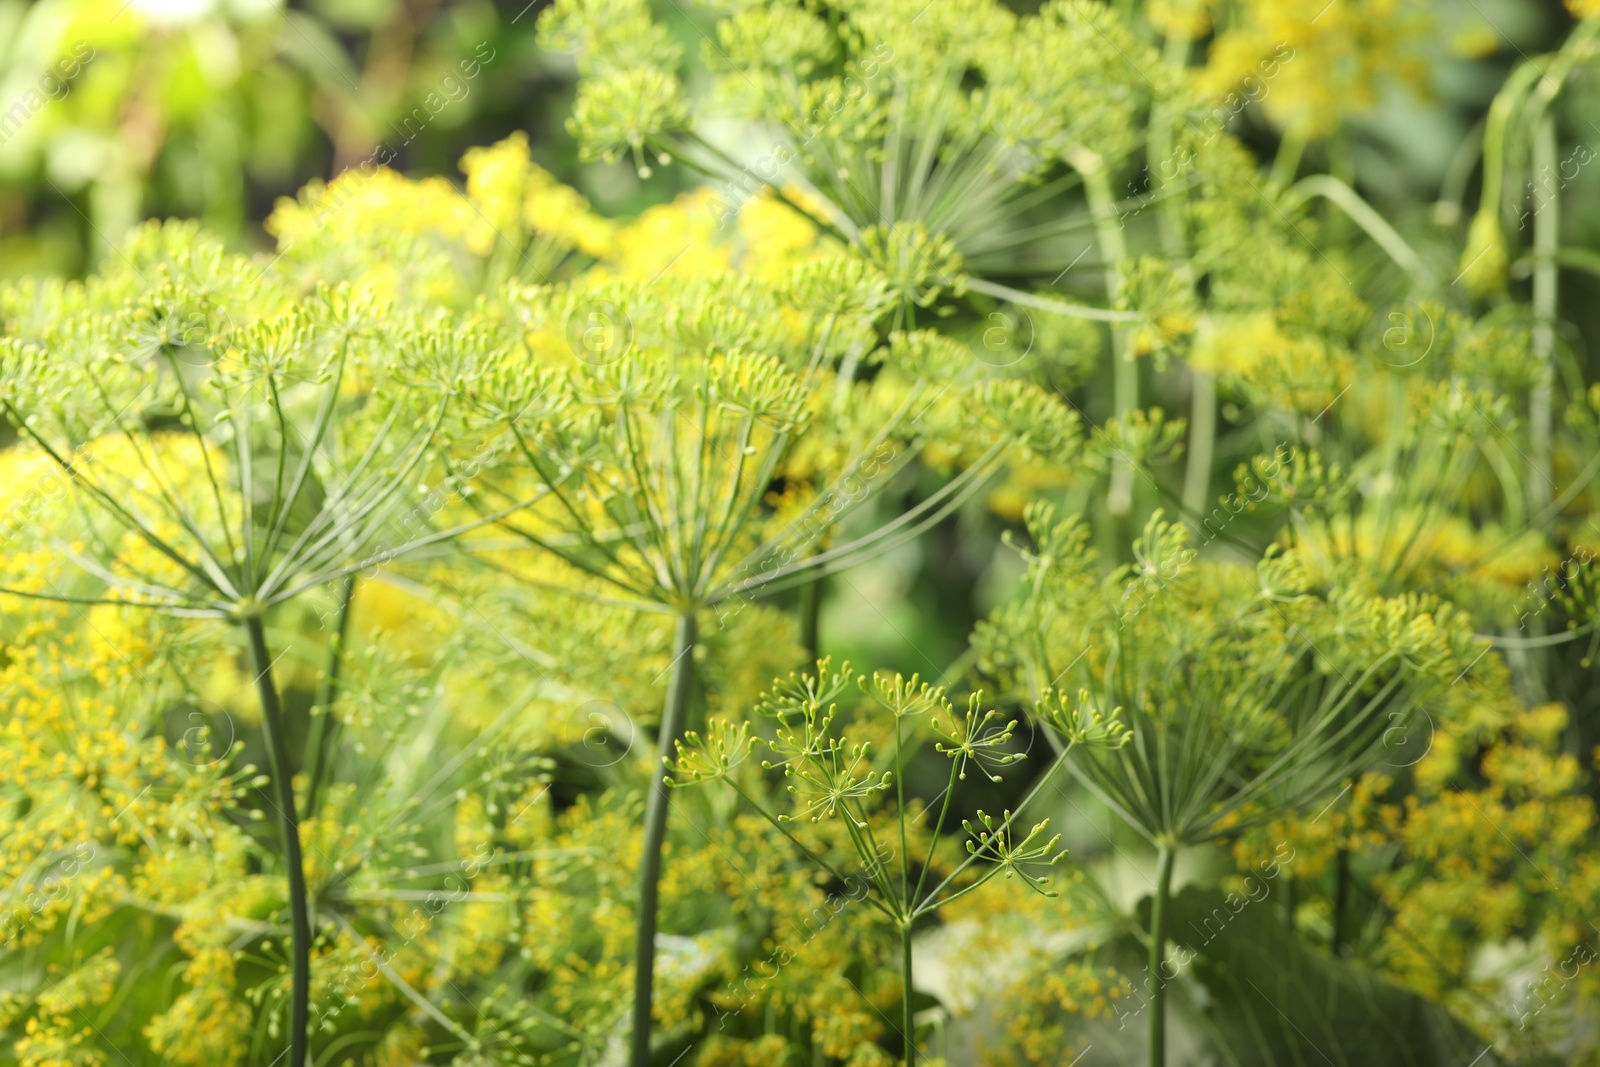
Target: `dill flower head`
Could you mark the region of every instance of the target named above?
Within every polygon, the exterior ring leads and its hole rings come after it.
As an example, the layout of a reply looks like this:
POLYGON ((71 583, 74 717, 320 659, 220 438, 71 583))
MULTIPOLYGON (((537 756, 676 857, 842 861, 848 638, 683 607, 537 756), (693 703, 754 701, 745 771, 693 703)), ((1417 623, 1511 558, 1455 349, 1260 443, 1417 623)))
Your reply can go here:
POLYGON ((630 152, 644 173, 652 161, 682 160, 720 180, 725 200, 741 199, 755 187, 784 192, 795 178, 810 192, 806 211, 878 264, 918 301, 936 296, 905 257, 912 251, 940 278, 951 274, 958 256, 994 266, 1019 242, 1035 183, 1093 150, 1096 167, 1116 167, 1136 149, 1139 121, 1152 107, 1187 90, 1112 8, 1082 0, 1058 0, 1021 19, 991 0, 969 0, 930 7, 913 1, 839 4, 825 12, 804 4, 737 5, 721 16, 701 47, 712 78, 712 103, 763 124, 779 136, 771 152, 749 163, 706 140, 685 104, 671 38, 637 1, 581 0, 552 7, 540 20, 546 46, 577 53, 581 78, 572 129, 588 155, 614 159, 630 152))
POLYGON ((1270 0, 1246 0, 1216 36, 1198 80, 1202 91, 1217 97, 1241 89, 1255 99, 1281 127, 1298 129, 1311 140, 1326 137, 1347 117, 1371 108, 1389 79, 1408 85, 1421 85, 1424 71, 1419 48, 1433 22, 1425 7, 1409 0, 1372 0, 1326 7, 1317 0, 1287 3, 1270 0))

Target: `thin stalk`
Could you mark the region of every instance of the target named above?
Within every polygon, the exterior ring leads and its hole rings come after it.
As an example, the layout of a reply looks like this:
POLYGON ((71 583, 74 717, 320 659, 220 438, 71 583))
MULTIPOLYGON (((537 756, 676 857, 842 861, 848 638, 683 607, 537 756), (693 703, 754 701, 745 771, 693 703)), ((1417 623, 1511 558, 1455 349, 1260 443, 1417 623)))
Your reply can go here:
POLYGON ((1191 414, 1188 461, 1183 486, 1182 503, 1185 510, 1194 514, 1205 513, 1210 484, 1210 477, 1215 447, 1217 415, 1217 385, 1215 375, 1209 372, 1191 369, 1191 414))
POLYGON ((277 808, 289 883, 288 900, 292 930, 290 1066, 303 1067, 307 1063, 308 1039, 311 931, 292 776, 279 697, 270 673, 272 659, 267 648, 262 621, 260 615, 251 615, 244 622, 249 641, 251 662, 262 710, 269 760, 278 795, 277 808))
POLYGON ((693 655, 697 640, 697 622, 692 608, 680 615, 674 639, 672 673, 659 733, 659 756, 653 770, 647 804, 640 872, 631 1064, 635 1067, 649 1067, 654 952, 662 845, 665 837, 669 797, 664 783, 666 762, 675 754, 677 741, 681 733, 693 680, 693 655))
POLYGON ((308 818, 315 813, 319 793, 337 725, 332 709, 336 695, 356 575, 352 573, 346 576, 342 584, 336 625, 330 641, 328 666, 312 709, 312 719, 305 760, 308 778, 305 813, 308 818))
MULTIPOLYGON (((940 811, 930 841, 938 842, 948 814, 958 778, 958 763, 952 759, 951 772, 940 811)), ((922 892, 928 873, 932 866, 932 850, 923 865, 914 891, 908 898, 908 906, 917 907, 923 899, 922 892)))
POLYGON ((1431 272, 1412 247, 1374 208, 1345 182, 1330 175, 1312 175, 1294 185, 1285 195, 1286 204, 1299 205, 1313 197, 1322 197, 1338 207, 1364 230, 1390 257, 1393 261, 1412 275, 1415 280, 1425 283, 1433 281, 1431 272))
MULTIPOLYGON (((1040 296, 980 278, 969 277, 966 281, 967 289, 1010 301, 1015 304, 1067 316, 1107 322, 1125 322, 1137 320, 1137 314, 1112 308, 1107 309, 1075 304, 1040 296)), ((1107 202, 1105 209, 1105 221, 1116 223, 1115 205, 1109 203, 1109 184, 1105 181, 1107 202)), ((1100 210, 1096 209, 1097 226, 1101 221, 1100 210)))
POLYGON ((905 1053, 904 1062, 907 1067, 914 1067, 916 1060, 916 1045, 914 1031, 913 991, 912 982, 912 942, 911 923, 908 917, 900 923, 902 954, 903 1004, 903 1022, 905 1045, 905 1053))
MULTIPOLYGON (((1532 345, 1537 377, 1530 400, 1530 440, 1534 476, 1528 480, 1530 510, 1541 513, 1549 503, 1551 486, 1552 388, 1554 337, 1554 320, 1557 304, 1559 272, 1554 256, 1559 244, 1559 197, 1553 192, 1546 202, 1536 205, 1533 221, 1533 248, 1535 259, 1532 282, 1533 326, 1532 345)), ((1534 135, 1533 170, 1536 175, 1555 173, 1557 168, 1554 119, 1546 115, 1534 135)))
MULTIPOLYGON (((849 881, 847 877, 824 859, 805 846, 787 827, 783 822, 768 812, 730 777, 725 780, 748 805, 777 829, 804 855, 811 861, 826 871, 836 880, 842 883, 849 881)), ((886 897, 881 901, 867 893, 862 899, 889 917, 898 920, 898 916, 890 910, 886 901, 891 898, 886 897)))
MULTIPOLYGON (((1069 741, 1058 753, 1048 769, 1030 788, 1012 811, 1010 817, 1002 822, 997 833, 1005 833, 1022 812, 1053 778, 1057 771, 1067 764, 1067 757, 1076 745, 1069 741)), ((935 910, 934 900, 970 866, 978 860, 980 853, 973 853, 945 877, 928 895, 925 901, 913 909, 913 917, 935 910)), ((937 906, 941 906, 948 901, 940 901, 937 906)))
MULTIPOLYGON (((1098 155, 1086 150, 1074 155, 1073 165, 1083 176, 1086 195, 1096 222, 1097 241, 1106 265, 1105 276, 1108 303, 1115 307, 1122 285, 1121 263, 1128 255, 1121 227, 1116 218, 1108 170, 1098 155)), ((1121 420, 1139 405, 1139 370, 1127 351, 1127 330, 1112 327, 1113 388, 1115 415, 1121 420)), ((1133 474, 1132 463, 1124 456, 1119 456, 1114 463, 1107 505, 1111 514, 1119 519, 1127 515, 1132 506, 1133 474)))
POLYGON ((1274 159, 1270 174, 1271 183, 1281 189, 1291 184, 1298 170, 1308 140, 1306 127, 1300 123, 1294 123, 1285 131, 1274 159))
POLYGON ((1485 123, 1480 119, 1454 152, 1447 167, 1433 211, 1434 221, 1441 225, 1454 225, 1460 218, 1467 187, 1483 153, 1485 123))
POLYGON ((1526 61, 1509 75, 1492 103, 1486 120, 1483 144, 1483 172, 1478 213, 1500 222, 1502 188, 1504 184, 1506 160, 1506 137, 1514 109, 1524 102, 1525 95, 1536 79, 1541 76, 1538 64, 1526 61))
MULTIPOLYGON (((901 720, 897 717, 895 723, 895 782, 901 851, 901 906, 909 910, 913 903, 910 896, 910 862, 907 838, 902 739, 901 730, 901 720)), ((909 986, 906 993, 909 997, 909 986)))
POLYGON ((823 584, 826 580, 826 574, 820 573, 800 587, 800 630, 801 644, 806 650, 808 663, 815 663, 820 657, 820 613, 822 600, 823 584))
POLYGON ((1335 870, 1335 896, 1333 906, 1333 917, 1331 951, 1334 956, 1342 955, 1344 942, 1346 938, 1346 915, 1350 881, 1349 866, 1349 851, 1341 848, 1337 855, 1335 870))
POLYGON ((1150 1067, 1165 1067, 1165 982, 1162 976, 1164 958, 1166 913, 1176 849, 1172 843, 1164 843, 1159 846, 1157 880, 1152 901, 1148 957, 1152 983, 1152 1008, 1149 1025, 1150 1067))

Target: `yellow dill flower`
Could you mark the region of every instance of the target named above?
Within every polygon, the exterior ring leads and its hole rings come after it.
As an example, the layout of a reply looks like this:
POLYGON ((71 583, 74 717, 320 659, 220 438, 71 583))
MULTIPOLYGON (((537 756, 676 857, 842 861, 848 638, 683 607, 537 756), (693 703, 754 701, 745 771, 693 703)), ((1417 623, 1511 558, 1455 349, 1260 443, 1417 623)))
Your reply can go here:
POLYGON ((109 947, 97 953, 68 974, 51 982, 49 988, 41 991, 36 1000, 39 1009, 48 1014, 63 1017, 107 1002, 115 992, 115 982, 122 968, 109 947))
POLYGON ((424 1061, 429 1039, 427 1030, 402 1020, 386 1029, 381 1039, 369 1054, 374 1067, 413 1067, 417 1063, 424 1061))
POLYGON ((1202 92, 1220 97, 1240 87, 1280 126, 1301 129, 1309 139, 1319 139, 1336 130, 1345 117, 1373 107, 1386 78, 1413 85, 1421 83, 1424 71, 1419 49, 1432 23, 1426 11, 1412 0, 1355 0, 1329 5, 1322 0, 1247 0, 1239 5, 1235 21, 1216 36, 1197 82, 1202 92))
POLYGON ((812 1007, 819 1012, 812 1020, 813 1039, 819 1044, 824 1055, 841 1060, 854 1054, 858 1046, 873 1041, 884 1032, 884 1025, 875 1015, 864 1008, 845 1006, 850 1002, 839 1000, 837 991, 818 989, 819 998, 812 1007))
POLYGON ((76 1027, 71 1020, 61 1017, 34 1017, 26 1020, 24 1037, 14 1044, 18 1067, 103 1067, 107 1058, 92 1046, 96 1036, 91 1025, 76 1027))
POLYGON ((191 985, 167 1011, 153 1018, 142 1031, 152 1049, 171 1062, 192 1067, 226 1067, 243 1062, 249 1048, 253 1018, 249 1005, 234 997, 235 976, 232 956, 223 948, 203 950, 184 970, 184 980, 191 985))
POLYGON ((1145 13, 1152 26, 1164 37, 1202 38, 1211 31, 1212 23, 1212 10, 1216 0, 1149 0, 1145 13))
POLYGON ((614 252, 616 223, 592 212, 587 199, 570 187, 557 181, 537 165, 530 165, 527 193, 523 205, 523 221, 531 229, 566 242, 596 259, 605 259, 614 252))
POLYGON ((1502 48, 1505 40, 1499 32, 1488 23, 1480 22, 1466 25, 1460 28, 1450 40, 1450 51, 1462 59, 1481 59, 1493 55, 1502 48))
POLYGON ((346 170, 327 183, 315 180, 304 188, 297 199, 281 198, 263 226, 287 250, 315 239, 332 243, 350 243, 360 247, 375 229, 412 234, 434 233, 457 239, 466 237, 480 220, 472 207, 448 181, 439 177, 414 181, 382 166, 368 171, 346 170))
POLYGON ((480 212, 478 223, 467 235, 468 246, 478 255, 489 255, 498 237, 516 241, 526 229, 546 236, 600 259, 611 252, 615 225, 591 212, 586 199, 532 162, 526 134, 519 131, 492 146, 467 150, 459 165, 467 178, 467 195, 480 212))
POLYGON ((671 203, 650 208, 632 222, 624 225, 617 231, 611 263, 616 276, 627 279, 649 281, 667 275, 680 278, 713 276, 727 271, 732 263, 732 245, 717 239, 718 225, 716 211, 720 196, 710 189, 681 195, 671 203))
POLYGON ((484 256, 492 250, 497 237, 504 233, 518 233, 522 223, 522 208, 530 163, 526 135, 519 132, 492 146, 470 148, 460 160, 460 169, 466 175, 468 197, 478 209, 480 217, 466 235, 467 246, 477 255, 484 256))
POLYGON ((754 275, 772 281, 779 281, 797 263, 815 250, 819 233, 818 227, 810 220, 774 195, 765 185, 760 192, 745 201, 738 213, 738 233, 744 247, 740 265, 754 275))
MULTIPOLYGON (((514 938, 514 906, 511 901, 487 900, 469 900, 460 905, 450 951, 455 969, 465 975, 489 975, 494 972, 514 938)), ((471 891, 487 895, 502 894, 514 896, 515 885, 503 875, 477 878, 471 891)))

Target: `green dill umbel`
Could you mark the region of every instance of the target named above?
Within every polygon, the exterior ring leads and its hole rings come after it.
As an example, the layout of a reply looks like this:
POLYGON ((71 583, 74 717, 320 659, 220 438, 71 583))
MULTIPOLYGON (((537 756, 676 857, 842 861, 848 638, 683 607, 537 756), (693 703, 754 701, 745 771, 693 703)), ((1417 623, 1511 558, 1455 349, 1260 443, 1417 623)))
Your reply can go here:
MULTIPOLYGON (((1134 561, 1103 575, 1094 567, 1084 528, 1074 516, 1058 523, 1049 505, 1035 505, 1026 517, 1033 544, 1024 596, 1001 609, 979 634, 984 661, 1025 693, 1049 693, 1042 685, 1076 684, 1102 704, 1115 702, 1128 732, 1126 745, 1077 760, 1070 767, 1088 791, 1156 850, 1157 868, 1148 937, 1150 974, 1160 973, 1166 950, 1164 919, 1176 855, 1182 850, 1234 835, 1310 806, 1374 764, 1395 724, 1418 723, 1478 653, 1465 618, 1419 597, 1391 598, 1315 589, 1295 551, 1269 550, 1254 568, 1199 560, 1185 529, 1154 514, 1133 549, 1134 561)), ((1165 988, 1157 984, 1149 1023, 1152 1064, 1165 1062, 1165 988)))
POLYGON ((917 922, 1002 874, 1040 893, 1053 896, 1047 871, 1065 858, 1044 819, 1026 828, 1013 824, 1022 807, 1048 784, 1076 746, 1115 748, 1129 740, 1121 723, 1088 706, 1085 692, 1070 709, 1048 694, 1039 714, 1064 739, 1060 751, 1014 812, 1007 810, 998 818, 979 809, 974 820, 962 820, 967 857, 930 881, 938 864, 933 851, 941 841, 958 786, 975 770, 995 784, 1003 780, 998 772, 1024 759, 1011 743, 1016 723, 983 706, 981 693, 972 694, 963 713, 947 699, 943 688, 899 675, 857 676, 846 663, 836 671, 823 659, 812 673, 779 681, 754 710, 759 723, 720 721, 679 741, 666 784, 678 788, 721 781, 785 836, 804 857, 842 885, 864 880, 863 898, 898 930, 901 949, 901 1030, 907 1067, 917 1062, 917 1028, 913 1010, 912 937, 917 922), (904 785, 909 755, 928 743, 951 764, 923 855, 913 856, 911 838, 928 814, 908 809, 904 785), (854 853, 856 875, 847 874, 806 844, 795 831, 823 822, 841 826, 854 853), (763 789, 748 780, 757 765, 746 757, 763 748, 759 771, 778 771, 791 798, 788 812, 772 812, 757 799, 763 789), (893 736, 882 753, 874 753, 873 741, 852 739, 852 723, 860 732, 893 736), (855 717, 841 711, 839 700, 864 695, 855 717), (888 827, 898 834, 880 840, 877 832, 888 827))
POLYGON ((284 713, 264 621, 268 611, 322 585, 351 581, 357 573, 462 532, 396 522, 414 507, 412 490, 435 466, 435 441, 477 353, 440 343, 455 330, 445 315, 386 323, 388 308, 347 286, 322 289, 308 304, 285 307, 242 258, 225 256, 187 227, 148 228, 125 253, 125 267, 72 294, 39 331, 3 339, 3 406, 19 435, 69 475, 75 526, 50 532, 52 550, 81 576, 4 589, 9 595, 78 604, 135 606, 179 617, 219 619, 242 628, 261 709, 286 872, 293 947, 290 1056, 298 1064, 307 1056, 312 928, 284 713))
MULTIPOLYGON (((834 257, 798 266, 776 287, 722 278, 665 295, 647 285, 614 284, 601 291, 608 308, 627 325, 628 347, 618 354, 575 349, 565 371, 544 368, 513 346, 499 356, 472 385, 473 425, 499 435, 498 461, 478 477, 480 508, 516 512, 483 520, 616 590, 607 602, 676 618, 671 665, 658 739, 661 759, 669 758, 686 722, 703 619, 714 614, 719 625, 755 598, 833 573, 904 544, 968 501, 1008 455, 1041 453, 1064 463, 1080 446, 1076 417, 1036 387, 1020 382, 973 381, 955 346, 929 332, 895 332, 880 346, 873 324, 886 313, 885 284, 877 270, 834 257), (813 547, 911 464, 928 441, 955 422, 972 454, 946 485, 878 528, 825 549, 813 547), (853 378, 865 363, 878 369, 870 382, 853 378), (787 482, 783 500, 771 499, 778 475, 787 482), (545 497, 526 509, 500 501, 545 497), (978 419, 964 411, 968 398, 977 401, 978 419), (798 336, 791 316, 804 315, 798 336)), ((640 891, 633 1057, 648 1062, 659 861, 669 806, 659 767, 647 799, 640 891)), ((527 292, 526 318, 567 316, 600 297, 527 292)))

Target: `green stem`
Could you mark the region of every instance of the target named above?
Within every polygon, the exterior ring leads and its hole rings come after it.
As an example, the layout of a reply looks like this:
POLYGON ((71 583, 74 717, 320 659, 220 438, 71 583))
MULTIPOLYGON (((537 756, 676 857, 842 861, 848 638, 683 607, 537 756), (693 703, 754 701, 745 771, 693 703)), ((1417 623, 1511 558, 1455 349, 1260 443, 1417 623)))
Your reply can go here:
POLYGON ((1337 855, 1335 870, 1335 890, 1331 951, 1334 956, 1341 956, 1346 935, 1345 914, 1347 910, 1350 880, 1349 865, 1349 853, 1347 849, 1340 849, 1337 855))
POLYGON ((654 954, 662 847, 664 842, 669 798, 664 782, 666 762, 673 754, 682 727, 693 679, 693 655, 697 640, 697 624, 692 608, 679 617, 674 641, 672 671, 659 733, 659 756, 653 770, 647 803, 640 871, 632 1050, 632 1067, 649 1067, 654 954))
MULTIPOLYGON (((1105 262, 1105 280, 1108 302, 1114 308, 1120 295, 1122 282, 1121 265, 1128 255, 1110 186, 1109 172, 1099 155, 1082 149, 1072 159, 1073 166, 1083 177, 1086 196, 1094 218, 1098 244, 1105 262)), ((1112 327, 1112 346, 1114 406, 1116 416, 1120 419, 1139 406, 1139 370, 1127 350, 1127 330, 1112 327)), ((1109 512, 1119 519, 1130 512, 1132 504, 1133 471, 1131 462, 1126 456, 1119 456, 1113 466, 1111 484, 1107 500, 1109 512)))
POLYGON ((905 1044, 905 1067, 915 1067, 917 1047, 915 1037, 912 976, 912 943, 911 922, 909 918, 901 922, 903 997, 903 1021, 905 1044))
POLYGON ((895 722, 895 779, 897 810, 897 821, 899 825, 901 869, 901 906, 909 911, 912 906, 910 887, 910 862, 907 838, 907 817, 904 793, 904 776, 902 746, 901 721, 897 715, 895 722))
POLYGON ((1298 170, 1303 154, 1308 142, 1307 129, 1303 124, 1295 123, 1285 130, 1271 168, 1270 177, 1271 183, 1281 189, 1287 187, 1293 180, 1298 170))
POLYGON ((1203 514, 1207 509, 1210 475, 1215 449, 1217 408, 1217 385, 1215 375, 1209 372, 1191 369, 1192 388, 1189 451, 1183 487, 1182 503, 1185 509, 1193 514, 1203 514))
MULTIPOLYGON (((1015 304, 1069 317, 1109 322, 1129 322, 1137 320, 1138 315, 1133 312, 1073 304, 1034 294, 982 278, 968 277, 966 281, 966 289, 1009 301, 1015 304)), ((1107 208, 1112 222, 1116 222, 1114 206, 1107 208)), ((1109 190, 1105 193, 1109 199, 1109 190)))
POLYGON ((823 584, 827 576, 820 573, 800 586, 801 643, 806 651, 808 664, 814 664, 820 657, 820 614, 823 595, 823 584))
POLYGON ((1431 272, 1412 247, 1374 208, 1345 182, 1329 175, 1312 175, 1294 185, 1284 196, 1285 206, 1298 205, 1315 196, 1324 198, 1338 207, 1355 222, 1400 266, 1420 282, 1432 282, 1431 272))
POLYGON ((1484 142, 1484 121, 1480 119, 1454 152, 1446 169, 1438 197, 1433 210, 1434 221, 1440 225, 1449 226, 1456 224, 1461 215, 1467 187, 1482 155, 1484 142))
POLYGON ((1166 913, 1176 849, 1173 844, 1163 843, 1159 849, 1157 880, 1152 902, 1149 938, 1149 968, 1152 984, 1151 1014, 1149 1023, 1150 1067, 1165 1067, 1165 981, 1163 977, 1166 913))
POLYGON ((927 876, 933 865, 933 852, 938 842, 950 808, 958 777, 959 764, 952 759, 951 770, 940 811, 931 836, 929 850, 921 869, 915 890, 907 897, 907 905, 915 910, 922 903, 922 892, 927 876))
POLYGON ((341 589, 336 625, 330 641, 328 666, 312 709, 312 722, 305 760, 308 778, 305 811, 307 818, 315 813, 321 784, 327 769, 328 754, 333 749, 333 738, 338 726, 332 710, 336 694, 356 576, 352 573, 346 576, 341 589))
POLYGON ((1538 65, 1531 62, 1524 62, 1509 75, 1491 105, 1485 124, 1483 147, 1483 174, 1478 212, 1499 221, 1506 159, 1506 136, 1514 110, 1520 106, 1533 82, 1541 75, 1538 65))
MULTIPOLYGON (((1533 219, 1533 248, 1535 259, 1532 282, 1533 327, 1532 346, 1537 377, 1530 400, 1530 439, 1534 476, 1528 479, 1530 511, 1542 512, 1550 501, 1552 421, 1552 356, 1554 349, 1554 319, 1557 307, 1559 269, 1554 259, 1559 243, 1559 199, 1553 190, 1549 199, 1536 207, 1533 219)), ((1534 134, 1533 169, 1535 175, 1555 174, 1557 169, 1554 120, 1546 116, 1534 134)))
POLYGON ((1600 253, 1578 248, 1559 248, 1549 257, 1557 265, 1580 270, 1600 278, 1600 253))
POLYGON ((308 1042, 311 930, 292 775, 279 697, 270 674, 272 659, 267 648, 261 616, 253 614, 243 622, 248 636, 251 662, 261 706, 269 761, 278 796, 277 809, 289 884, 288 900, 292 931, 290 1066, 306 1067, 308 1042))
MULTIPOLYGON (((1559 245, 1559 194, 1552 188, 1548 200, 1534 205, 1532 248, 1535 260, 1531 293, 1533 320, 1531 344, 1536 378, 1530 395, 1529 429, 1532 475, 1526 479, 1527 510, 1544 518, 1542 533, 1553 531, 1553 522, 1546 516, 1552 495, 1552 420, 1554 364, 1554 323, 1558 301, 1559 269, 1554 257, 1559 245)), ((1547 114, 1539 123, 1532 136, 1532 169, 1535 179, 1556 173, 1558 167, 1554 119, 1547 114)), ((1525 661, 1530 698, 1542 702, 1547 696, 1545 676, 1538 668, 1536 655, 1529 649, 1514 650, 1512 659, 1525 661)), ((1531 637, 1544 636, 1544 620, 1537 618, 1530 622, 1531 637)))

